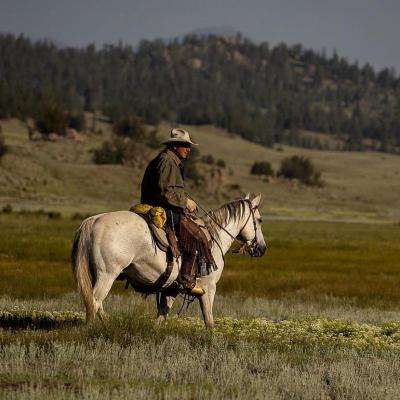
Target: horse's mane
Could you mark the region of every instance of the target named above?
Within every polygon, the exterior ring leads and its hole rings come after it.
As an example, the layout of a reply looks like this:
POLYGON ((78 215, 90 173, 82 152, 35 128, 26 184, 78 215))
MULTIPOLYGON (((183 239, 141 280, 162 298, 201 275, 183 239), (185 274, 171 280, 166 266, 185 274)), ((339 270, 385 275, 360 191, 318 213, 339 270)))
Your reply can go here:
POLYGON ((237 199, 225 204, 218 209, 214 211, 209 212, 210 215, 205 215, 203 218, 204 223, 212 236, 215 236, 219 231, 221 226, 225 227, 232 218, 239 219, 243 217, 245 213, 246 209, 246 199, 237 199))

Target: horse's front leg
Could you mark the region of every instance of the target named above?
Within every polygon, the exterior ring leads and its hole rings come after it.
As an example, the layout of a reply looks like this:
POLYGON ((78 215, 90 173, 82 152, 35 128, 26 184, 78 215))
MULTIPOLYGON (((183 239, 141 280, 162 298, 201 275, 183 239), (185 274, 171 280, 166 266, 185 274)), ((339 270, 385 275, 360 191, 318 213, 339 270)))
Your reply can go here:
POLYGON ((165 292, 161 292, 160 299, 160 300, 157 304, 158 312, 158 316, 156 322, 157 325, 161 325, 166 320, 178 293, 169 293, 168 296, 165 292))
POLYGON ((213 304, 215 296, 216 290, 216 286, 215 282, 210 281, 203 285, 205 290, 205 294, 199 299, 202 312, 205 325, 208 328, 213 328, 214 326, 213 311, 212 313, 213 308, 213 304))

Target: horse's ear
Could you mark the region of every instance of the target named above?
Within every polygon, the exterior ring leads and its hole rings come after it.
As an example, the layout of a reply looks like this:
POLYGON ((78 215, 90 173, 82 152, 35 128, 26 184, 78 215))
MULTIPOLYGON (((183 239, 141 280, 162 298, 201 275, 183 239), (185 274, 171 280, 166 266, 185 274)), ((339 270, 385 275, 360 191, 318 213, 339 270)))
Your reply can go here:
POLYGON ((260 203, 261 199, 261 193, 259 194, 251 201, 252 205, 253 208, 258 207, 260 203))
POLYGON ((247 200, 250 199, 250 193, 247 193, 245 197, 243 198, 247 200))

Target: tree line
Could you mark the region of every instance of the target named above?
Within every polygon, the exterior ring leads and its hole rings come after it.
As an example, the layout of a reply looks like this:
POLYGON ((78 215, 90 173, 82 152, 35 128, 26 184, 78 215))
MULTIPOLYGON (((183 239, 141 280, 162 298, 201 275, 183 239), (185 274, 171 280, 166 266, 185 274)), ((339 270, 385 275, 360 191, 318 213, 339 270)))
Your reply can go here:
POLYGON ((45 123, 56 115, 61 124, 58 129, 63 130, 67 126, 81 127, 83 111, 106 114, 115 123, 132 114, 151 124, 156 124, 162 119, 190 124, 213 124, 239 134, 246 139, 268 146, 284 143, 307 147, 330 148, 328 144, 302 136, 301 130, 325 133, 340 140, 344 149, 362 151, 367 147, 376 150, 398 152, 400 147, 400 80, 392 69, 387 68, 377 71, 369 64, 359 66, 357 62, 351 63, 335 52, 329 56, 325 53, 306 49, 299 45, 289 46, 282 44, 272 47, 267 42, 256 44, 240 35, 231 38, 187 36, 183 39, 167 42, 160 40, 142 41, 137 48, 121 43, 96 48, 95 44, 82 48, 60 48, 50 41, 33 41, 23 36, 1 34, 0 39, 0 117, 35 118, 39 129, 48 132, 57 122, 50 126, 45 123))

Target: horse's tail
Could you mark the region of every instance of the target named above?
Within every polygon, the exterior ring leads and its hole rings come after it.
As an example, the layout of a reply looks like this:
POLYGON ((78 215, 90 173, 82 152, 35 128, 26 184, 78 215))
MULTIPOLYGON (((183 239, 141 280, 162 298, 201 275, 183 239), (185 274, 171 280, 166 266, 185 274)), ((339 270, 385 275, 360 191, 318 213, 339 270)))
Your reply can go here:
POLYGON ((82 223, 75 235, 71 255, 72 269, 78 288, 78 290, 82 297, 86 310, 86 321, 89 322, 94 320, 96 315, 95 304, 93 294, 93 289, 96 278, 96 275, 91 264, 90 249, 91 233, 93 225, 98 216, 94 216, 86 219, 82 223))

